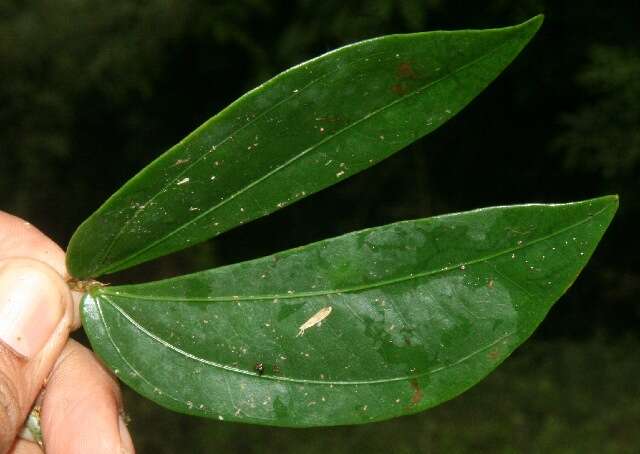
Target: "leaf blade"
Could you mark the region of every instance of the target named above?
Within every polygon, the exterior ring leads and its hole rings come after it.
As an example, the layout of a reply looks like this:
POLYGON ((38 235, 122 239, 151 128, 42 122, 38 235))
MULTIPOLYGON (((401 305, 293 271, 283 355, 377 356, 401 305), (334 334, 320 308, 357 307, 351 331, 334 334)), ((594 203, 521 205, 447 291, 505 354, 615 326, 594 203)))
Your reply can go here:
POLYGON ((248 262, 150 284, 97 289, 82 302, 84 326, 96 351, 133 389, 175 411, 260 424, 291 426, 358 424, 424 410, 457 395, 484 377, 529 336, 584 266, 618 207, 615 196, 570 204, 499 207, 402 223, 357 232, 248 262), (303 336, 296 337, 299 327, 325 307, 333 308, 321 325, 309 326, 303 336), (258 361, 266 366, 263 375, 254 370, 258 361))
POLYGON ((244 96, 207 122, 135 176, 79 227, 68 247, 68 268, 75 277, 83 278, 117 271, 200 242, 290 204, 368 167, 438 127, 464 107, 510 63, 539 28, 542 18, 538 16, 520 25, 492 30, 424 33, 383 37, 344 47, 290 69, 244 96))

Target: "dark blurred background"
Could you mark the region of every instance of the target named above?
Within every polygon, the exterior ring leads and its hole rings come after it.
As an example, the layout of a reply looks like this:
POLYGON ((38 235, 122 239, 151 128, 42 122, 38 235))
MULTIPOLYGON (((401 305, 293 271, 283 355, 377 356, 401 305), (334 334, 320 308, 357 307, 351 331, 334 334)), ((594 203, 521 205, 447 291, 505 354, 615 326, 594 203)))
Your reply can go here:
POLYGON ((449 123, 376 167, 268 217, 239 228, 205 244, 115 277, 115 281, 151 280, 243 260, 374 225, 491 205, 527 202, 563 202, 612 193, 621 194, 620 211, 586 270, 557 305, 535 335, 490 377, 463 396, 423 414, 366 426, 307 430, 276 429, 201 420, 171 413, 125 390, 133 434, 140 453, 209 452, 232 453, 421 452, 495 452, 640 453, 640 329, 640 244, 637 240, 640 205, 640 1, 499 0, 446 2, 442 0, 288 0, 205 1, 201 0, 62 0, 50 1, 0 0, 0 209, 25 217, 64 246, 78 224, 115 190, 149 161, 246 91, 292 65, 342 45, 379 35, 440 29, 482 28, 512 25, 541 12, 547 15, 540 33, 500 78, 449 123))

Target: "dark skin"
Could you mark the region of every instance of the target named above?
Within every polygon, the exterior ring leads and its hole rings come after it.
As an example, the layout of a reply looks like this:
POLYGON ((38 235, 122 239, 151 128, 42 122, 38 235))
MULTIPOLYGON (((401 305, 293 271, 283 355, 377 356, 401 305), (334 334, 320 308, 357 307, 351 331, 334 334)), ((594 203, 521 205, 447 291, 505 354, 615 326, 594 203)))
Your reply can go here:
POLYGON ((41 425, 47 454, 95 453, 99 454, 134 453, 134 448, 130 436, 121 416, 121 396, 117 381, 100 363, 92 352, 68 337, 70 332, 80 327, 79 308, 80 293, 70 291, 68 284, 69 277, 65 267, 65 255, 63 250, 36 228, 19 218, 0 211, 0 303, 9 299, 28 301, 34 297, 61 305, 50 310, 61 311, 62 317, 50 336, 38 333, 39 323, 29 324, 29 336, 42 339, 43 346, 34 353, 25 356, 0 340, 0 453, 23 454, 45 452, 36 444, 17 437, 25 418, 36 401, 41 405, 41 425))

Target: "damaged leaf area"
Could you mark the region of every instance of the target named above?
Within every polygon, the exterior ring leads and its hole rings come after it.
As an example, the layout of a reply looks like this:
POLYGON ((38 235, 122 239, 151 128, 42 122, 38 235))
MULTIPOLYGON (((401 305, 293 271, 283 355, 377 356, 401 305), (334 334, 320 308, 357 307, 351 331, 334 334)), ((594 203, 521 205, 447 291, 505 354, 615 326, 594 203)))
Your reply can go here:
POLYGON ((533 332, 556 300, 567 290, 587 262, 617 209, 617 197, 610 196, 570 204, 497 207, 393 224, 356 232, 255 260, 166 280, 138 285, 92 288, 82 303, 83 324, 94 349, 124 382, 145 396, 175 411, 219 419, 277 426, 302 427, 366 423, 421 411, 457 396, 487 375, 533 332))
POLYGON ((343 47, 289 69, 245 95, 205 123, 131 179, 82 224, 72 237, 67 254, 67 267, 74 277, 84 279, 118 271, 209 239, 237 226, 282 208, 371 166, 439 127, 462 109, 490 83, 518 54, 539 28, 543 17, 538 16, 520 25, 498 29, 430 32, 382 37, 343 47))

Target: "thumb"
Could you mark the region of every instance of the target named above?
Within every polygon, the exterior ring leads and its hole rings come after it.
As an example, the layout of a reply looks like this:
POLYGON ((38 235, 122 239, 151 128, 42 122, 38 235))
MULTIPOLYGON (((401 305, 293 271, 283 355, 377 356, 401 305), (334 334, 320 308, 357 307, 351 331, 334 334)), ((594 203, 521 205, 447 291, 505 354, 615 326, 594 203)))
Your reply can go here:
POLYGON ((5 453, 12 445, 44 383, 67 340, 73 313, 70 291, 61 277, 54 269, 37 260, 25 258, 9 258, 0 261, 0 453, 5 453))

